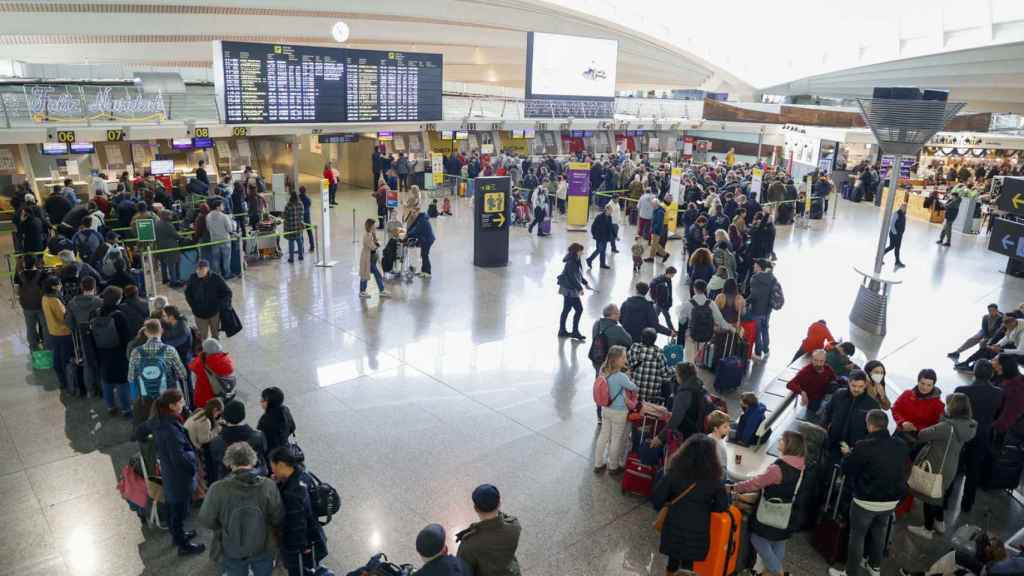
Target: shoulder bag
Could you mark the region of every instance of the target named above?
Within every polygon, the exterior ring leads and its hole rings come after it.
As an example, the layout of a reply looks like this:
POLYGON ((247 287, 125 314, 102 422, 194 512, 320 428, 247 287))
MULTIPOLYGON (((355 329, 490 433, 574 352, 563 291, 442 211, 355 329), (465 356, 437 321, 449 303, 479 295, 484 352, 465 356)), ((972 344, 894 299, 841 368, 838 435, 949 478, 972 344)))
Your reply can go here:
POLYGON ((944 490, 943 471, 946 459, 948 455, 953 435, 953 425, 950 423, 950 433, 940 467, 936 473, 932 471, 931 463, 927 458, 926 452, 919 458, 922 462, 914 462, 908 481, 908 485, 911 490, 925 497, 933 499, 942 499, 944 490))
POLYGON ((692 484, 680 494, 669 502, 662 506, 654 523, 654 527, 657 532, 661 532, 667 519, 668 513, 670 508, 683 498, 695 488, 695 484, 692 484))
POLYGON ((792 495, 788 502, 780 498, 766 498, 762 495, 757 507, 756 518, 759 523, 770 527, 784 530, 789 527, 792 512, 792 508, 798 496, 804 473, 802 470, 792 495))

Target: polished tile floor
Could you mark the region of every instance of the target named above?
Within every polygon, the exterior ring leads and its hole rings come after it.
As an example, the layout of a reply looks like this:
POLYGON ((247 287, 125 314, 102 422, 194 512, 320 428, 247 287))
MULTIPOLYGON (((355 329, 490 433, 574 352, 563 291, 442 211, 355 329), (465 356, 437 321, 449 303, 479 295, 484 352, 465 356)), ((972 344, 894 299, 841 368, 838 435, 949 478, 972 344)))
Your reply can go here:
MULTIPOLYGON (((526 574, 551 575, 659 574, 664 566, 650 524, 655 513, 639 499, 622 495, 615 480, 591 473, 590 459, 596 432, 587 346, 555 338, 561 302, 554 285, 568 241, 590 242, 586 233, 568 232, 556 221, 552 238, 529 237, 521 228, 512 229, 509 267, 496 269, 474 268, 468 204, 458 204, 456 216, 435 221, 434 278, 391 283, 392 300, 357 299, 358 246, 352 243, 353 209, 359 222, 375 213, 367 190, 345 190, 333 218, 333 269, 274 261, 253 264, 244 279, 231 282, 245 331, 225 343, 235 360, 251 424, 258 418, 258 390, 271 384, 283 388, 298 425, 298 438, 314 471, 341 490, 343 510, 327 528, 331 553, 326 564, 344 574, 380 550, 400 561, 415 561, 414 536, 427 522, 443 522, 451 535, 474 519, 469 493, 479 482, 495 483, 503 493, 505 510, 519 517, 524 528, 519 557, 526 574)), ((143 528, 115 490, 117 474, 135 450, 125 421, 108 417, 99 400, 61 400, 51 374, 31 373, 19 310, 0 307, 0 524, 0 574, 217 574, 207 557, 179 560, 165 532, 143 528)), ((1005 260, 985 251, 984 239, 955 235, 953 248, 936 247, 937 227, 910 221, 904 244, 905 269, 890 305, 889 335, 881 342, 851 329, 847 318, 859 281, 851 267, 871 265, 880 217, 875 207, 842 203, 836 219, 814 222, 810 229, 779 228, 777 273, 785 287, 787 306, 772 318, 772 356, 755 366, 748 382, 771 406, 778 403, 776 376, 782 372, 810 322, 825 317, 837 336, 847 337, 887 364, 892 395, 909 386, 920 367, 937 368, 940 387, 949 390, 962 381, 943 355, 974 331, 988 301, 1012 308, 1024 301, 1024 282, 1001 274, 1005 260)), ((624 300, 634 281, 626 248, 609 269, 591 274, 598 293, 586 296, 584 326, 588 329, 606 302, 624 300)), ((897 564, 920 569, 944 545, 916 541, 901 528, 885 572, 893 574, 897 564)), ((1022 509, 1005 495, 982 496, 978 509, 993 509, 993 527, 1009 536, 1021 523, 1022 509)), ((825 566, 800 535, 792 538, 786 567, 795 574, 824 574, 825 566)), ((679 242, 671 243, 672 264, 679 265, 679 242)), ((172 301, 184 305, 181 293, 171 292, 172 301)))

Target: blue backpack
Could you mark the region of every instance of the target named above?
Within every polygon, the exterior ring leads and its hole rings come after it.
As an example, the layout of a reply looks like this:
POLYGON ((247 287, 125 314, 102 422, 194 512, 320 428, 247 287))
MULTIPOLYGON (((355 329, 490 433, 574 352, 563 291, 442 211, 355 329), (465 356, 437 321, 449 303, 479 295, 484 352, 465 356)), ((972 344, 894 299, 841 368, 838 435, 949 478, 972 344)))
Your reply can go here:
POLYGON ((137 385, 140 397, 155 399, 168 388, 167 372, 168 368, 165 358, 164 346, 155 351, 149 351, 139 348, 139 376, 137 385))

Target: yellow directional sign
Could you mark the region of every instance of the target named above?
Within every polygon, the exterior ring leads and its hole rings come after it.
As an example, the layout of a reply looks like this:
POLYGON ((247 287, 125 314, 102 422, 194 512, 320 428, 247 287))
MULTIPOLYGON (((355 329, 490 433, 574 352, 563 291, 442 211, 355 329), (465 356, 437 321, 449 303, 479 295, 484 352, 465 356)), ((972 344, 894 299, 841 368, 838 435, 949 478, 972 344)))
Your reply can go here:
POLYGON ((1003 181, 1003 186, 996 203, 999 210, 1011 213, 1017 216, 1024 216, 1024 178, 1014 177, 1005 177, 1003 181))
POLYGON ((1020 208, 1021 204, 1024 204, 1024 197, 1019 192, 1013 196, 1012 201, 1014 208, 1020 208))
POLYGON ((501 228, 505 224, 506 220, 504 213, 498 213, 494 218, 497 224, 497 227, 501 228))
POLYGON ((483 195, 484 204, 483 209, 484 213, 503 213, 505 210, 505 192, 485 192, 483 195))

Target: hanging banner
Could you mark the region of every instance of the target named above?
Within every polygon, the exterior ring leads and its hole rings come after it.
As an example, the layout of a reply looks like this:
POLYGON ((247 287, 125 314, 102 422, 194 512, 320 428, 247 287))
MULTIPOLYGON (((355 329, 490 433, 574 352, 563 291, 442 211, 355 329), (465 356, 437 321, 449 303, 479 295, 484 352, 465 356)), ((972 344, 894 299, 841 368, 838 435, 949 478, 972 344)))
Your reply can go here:
POLYGON ((684 136, 683 141, 683 156, 688 158, 692 156, 694 147, 695 138, 691 136, 684 136))
POLYGON ((762 190, 763 170, 758 167, 754 167, 752 170, 751 182, 749 187, 750 195, 759 199, 761 188, 762 190))
POLYGON ((590 163, 582 162, 569 162, 568 167, 567 210, 567 228, 586 230, 589 218, 590 186, 590 163))
POLYGON ((444 181, 444 156, 440 153, 435 152, 431 154, 432 178, 435 185, 441 185, 444 181))

